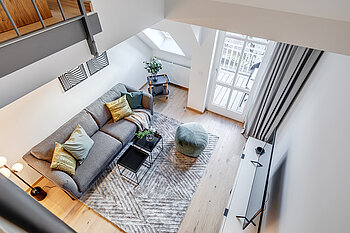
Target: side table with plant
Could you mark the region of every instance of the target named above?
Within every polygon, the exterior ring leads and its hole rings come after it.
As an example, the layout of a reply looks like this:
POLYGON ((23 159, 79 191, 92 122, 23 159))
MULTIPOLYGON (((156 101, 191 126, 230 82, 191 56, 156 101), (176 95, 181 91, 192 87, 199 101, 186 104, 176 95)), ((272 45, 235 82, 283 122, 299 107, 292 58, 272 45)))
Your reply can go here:
POLYGON ((162 65, 160 61, 155 57, 154 57, 149 61, 144 61, 145 67, 144 67, 147 71, 153 77, 153 81, 157 81, 157 76, 158 72, 162 69, 162 65))

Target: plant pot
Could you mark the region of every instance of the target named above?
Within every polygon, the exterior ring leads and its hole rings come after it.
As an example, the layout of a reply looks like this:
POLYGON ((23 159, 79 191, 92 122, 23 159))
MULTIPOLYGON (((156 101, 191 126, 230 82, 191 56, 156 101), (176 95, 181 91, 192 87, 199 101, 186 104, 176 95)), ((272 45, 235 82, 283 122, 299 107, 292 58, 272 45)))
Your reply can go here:
POLYGON ((146 141, 150 141, 149 142, 153 141, 154 137, 153 133, 151 134, 146 135, 146 141))
POLYGON ((152 79, 155 83, 158 79, 157 75, 152 75, 152 79))

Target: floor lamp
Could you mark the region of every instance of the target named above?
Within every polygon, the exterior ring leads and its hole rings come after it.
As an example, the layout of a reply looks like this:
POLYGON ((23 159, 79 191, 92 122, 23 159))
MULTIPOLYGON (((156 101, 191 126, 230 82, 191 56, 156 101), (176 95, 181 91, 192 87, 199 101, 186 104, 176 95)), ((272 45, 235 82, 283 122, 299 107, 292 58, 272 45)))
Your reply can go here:
POLYGON ((2 156, 0 156, 0 171, 5 177, 9 178, 11 174, 11 173, 17 177, 19 179, 31 189, 30 194, 38 201, 40 201, 44 199, 47 195, 47 194, 41 187, 37 186, 38 187, 33 187, 17 174, 18 173, 23 169, 23 165, 20 163, 15 163, 12 167, 12 169, 10 168, 6 165, 7 161, 6 157, 2 156))

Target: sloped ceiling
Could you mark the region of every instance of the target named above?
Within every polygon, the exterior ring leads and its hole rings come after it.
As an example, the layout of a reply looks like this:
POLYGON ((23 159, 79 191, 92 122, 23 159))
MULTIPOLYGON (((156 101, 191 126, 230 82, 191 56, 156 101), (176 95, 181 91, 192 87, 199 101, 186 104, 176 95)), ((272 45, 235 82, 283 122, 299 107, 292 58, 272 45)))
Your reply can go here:
POLYGON ((348 13, 350 8, 350 1, 346 0, 336 0, 332 1, 326 0, 242 0, 165 0, 165 19, 216 29, 238 33, 272 40, 343 54, 350 55, 350 14, 348 13))
MULTIPOLYGON (((195 35, 190 24, 181 23, 173 21, 167 20, 163 20, 158 23, 152 26, 151 28, 156 30, 165 31, 169 33, 181 49, 185 55, 186 58, 191 59, 192 55, 192 50, 194 43, 198 43, 195 35)), ((139 33, 138 36, 150 47, 154 50, 159 50, 159 48, 146 36, 142 33, 139 33)))
POLYGON ((227 3, 236 4, 267 9, 285 12, 324 18, 336 20, 346 21, 350 22, 350 16, 349 12, 350 8, 350 0, 263 0, 265 1, 259 0, 210 0, 210 1, 227 3))

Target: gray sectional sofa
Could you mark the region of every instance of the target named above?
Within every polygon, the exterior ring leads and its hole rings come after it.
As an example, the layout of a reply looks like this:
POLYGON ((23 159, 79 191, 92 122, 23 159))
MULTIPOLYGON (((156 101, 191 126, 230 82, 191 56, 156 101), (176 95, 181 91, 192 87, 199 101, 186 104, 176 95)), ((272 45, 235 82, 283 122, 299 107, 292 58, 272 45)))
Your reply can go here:
MULTIPOLYGON (((30 166, 69 194, 73 198, 79 198, 86 192, 97 177, 110 163, 122 149, 126 145, 132 140, 137 129, 135 124, 123 119, 113 123, 111 115, 105 103, 110 102, 120 97, 122 92, 130 92, 139 91, 122 84, 118 84, 67 122, 52 134, 29 151, 23 158, 30 166), (72 177, 62 171, 51 169, 50 165, 55 145, 55 142, 64 143, 79 123, 94 142, 94 144, 87 157, 82 164, 77 167, 75 175, 72 177)), ((153 97, 147 93, 143 93, 142 102, 143 107, 153 115, 153 97)))

